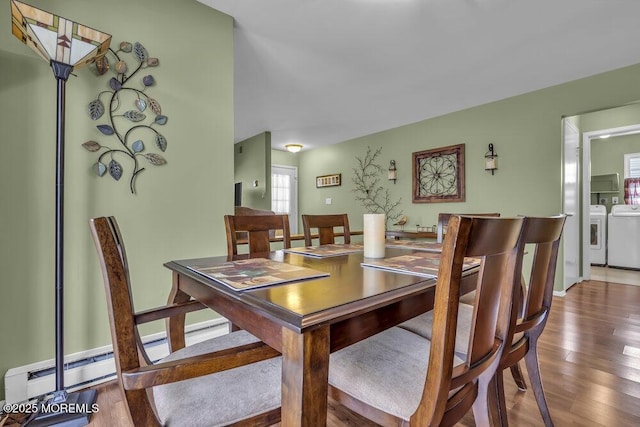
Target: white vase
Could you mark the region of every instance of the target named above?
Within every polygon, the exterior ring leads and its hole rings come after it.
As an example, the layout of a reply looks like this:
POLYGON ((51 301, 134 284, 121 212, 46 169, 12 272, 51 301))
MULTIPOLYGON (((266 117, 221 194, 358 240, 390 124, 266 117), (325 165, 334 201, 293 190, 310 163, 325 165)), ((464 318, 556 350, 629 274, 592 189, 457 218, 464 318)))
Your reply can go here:
POLYGON ((364 257, 369 258, 384 258, 385 254, 385 239, 386 241, 385 232, 385 214, 364 214, 364 220, 363 218, 364 225, 363 229, 364 235, 364 257))

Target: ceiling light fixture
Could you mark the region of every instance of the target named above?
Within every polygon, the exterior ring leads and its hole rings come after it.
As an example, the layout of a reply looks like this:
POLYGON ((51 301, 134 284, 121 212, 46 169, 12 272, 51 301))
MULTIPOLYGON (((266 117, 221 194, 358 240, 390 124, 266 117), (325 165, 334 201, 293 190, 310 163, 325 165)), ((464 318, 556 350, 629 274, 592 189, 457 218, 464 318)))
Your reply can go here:
POLYGON ((300 151, 304 147, 300 144, 286 144, 285 147, 288 151, 292 153, 296 153, 300 151))

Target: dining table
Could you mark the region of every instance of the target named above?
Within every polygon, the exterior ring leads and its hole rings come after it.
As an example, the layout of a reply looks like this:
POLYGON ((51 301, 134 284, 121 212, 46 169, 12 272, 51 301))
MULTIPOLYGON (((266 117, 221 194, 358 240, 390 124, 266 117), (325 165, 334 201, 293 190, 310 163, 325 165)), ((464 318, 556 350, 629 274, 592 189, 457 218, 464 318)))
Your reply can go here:
MULTIPOLYGON (((430 310, 433 306, 436 282, 435 278, 397 272, 361 265, 367 260, 360 251, 334 256, 318 257, 278 250, 263 254, 263 258, 320 272, 326 276, 243 290, 238 290, 200 273, 196 269, 222 265, 230 260, 225 256, 170 261, 164 264, 172 273, 173 281, 168 303, 180 303, 195 299, 227 319, 234 328, 244 329, 282 354, 282 397, 281 404, 282 426, 325 426, 327 420, 328 378, 330 354, 430 310)), ((170 345, 183 345, 184 319, 178 316, 167 322, 170 345)), ((467 293, 476 288, 477 268, 465 272, 460 293, 467 293)), ((417 253, 415 249, 386 247, 385 258, 417 253)))

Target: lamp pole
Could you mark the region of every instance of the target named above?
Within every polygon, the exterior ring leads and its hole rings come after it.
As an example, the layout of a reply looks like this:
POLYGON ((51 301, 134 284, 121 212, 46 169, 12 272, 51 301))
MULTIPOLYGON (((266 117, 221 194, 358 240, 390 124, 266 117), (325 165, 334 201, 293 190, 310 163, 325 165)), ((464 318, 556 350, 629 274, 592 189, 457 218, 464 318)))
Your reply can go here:
POLYGON ((56 180, 55 203, 55 315, 56 371, 56 390, 54 396, 54 402, 64 402, 67 398, 67 393, 64 388, 64 308, 64 163, 65 155, 64 151, 65 133, 65 108, 66 82, 73 68, 67 64, 52 60, 51 65, 57 84, 56 151, 56 180))
POLYGON ((64 241, 64 174, 65 152, 65 110, 66 82, 74 66, 51 59, 50 64, 57 82, 56 139, 56 180, 55 203, 55 347, 55 371, 56 389, 48 403, 65 405, 57 405, 59 409, 46 409, 43 405, 35 418, 28 423, 29 427, 76 426, 83 426, 88 424, 97 395, 96 390, 87 390, 71 393, 66 392, 64 384, 64 241))

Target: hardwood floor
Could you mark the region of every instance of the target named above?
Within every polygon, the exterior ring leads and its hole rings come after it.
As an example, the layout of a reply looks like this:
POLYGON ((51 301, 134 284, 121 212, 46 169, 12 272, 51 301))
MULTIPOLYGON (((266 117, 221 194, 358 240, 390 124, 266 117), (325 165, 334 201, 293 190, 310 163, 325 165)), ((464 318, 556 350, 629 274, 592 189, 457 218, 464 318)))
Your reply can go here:
MULTIPOLYGON (((634 286, 594 281, 574 285, 564 298, 555 297, 549 321, 539 343, 539 354, 544 385, 552 417, 556 426, 640 426, 640 286, 634 286)), ((505 373, 505 383, 510 425, 518 427, 541 426, 542 422, 532 391, 518 392, 509 373, 505 373)), ((98 402, 101 411, 93 416, 90 426, 97 427, 129 426, 126 416, 125 409, 115 382, 98 386, 98 402)), ((340 405, 330 402, 328 426, 375 426, 340 405)), ((475 426, 472 415, 468 414, 459 426, 475 426)))

